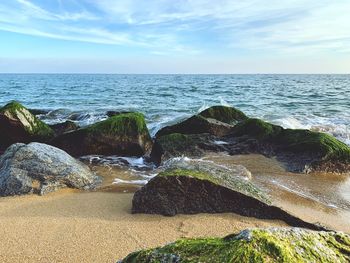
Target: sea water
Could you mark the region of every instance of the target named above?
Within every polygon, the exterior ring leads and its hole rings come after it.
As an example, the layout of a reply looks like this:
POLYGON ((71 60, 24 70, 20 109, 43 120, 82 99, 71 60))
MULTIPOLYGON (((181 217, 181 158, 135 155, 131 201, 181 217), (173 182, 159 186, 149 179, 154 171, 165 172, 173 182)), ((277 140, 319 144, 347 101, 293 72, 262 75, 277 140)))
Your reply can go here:
POLYGON ((12 100, 18 100, 29 108, 50 110, 50 113, 39 116, 48 123, 56 123, 71 119, 83 126, 106 118, 106 111, 110 110, 121 111, 138 111, 145 114, 149 128, 152 134, 162 127, 188 117, 212 105, 224 105, 233 106, 241 110, 251 117, 257 117, 288 128, 307 128, 327 132, 350 145, 350 75, 124 75, 102 74, 0 74, 0 106, 12 100))

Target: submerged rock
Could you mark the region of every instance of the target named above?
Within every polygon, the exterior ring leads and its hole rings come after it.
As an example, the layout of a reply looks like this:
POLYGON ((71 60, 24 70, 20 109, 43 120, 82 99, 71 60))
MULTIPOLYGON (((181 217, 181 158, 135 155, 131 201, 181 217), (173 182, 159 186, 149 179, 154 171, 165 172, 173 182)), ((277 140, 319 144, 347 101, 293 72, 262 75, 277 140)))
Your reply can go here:
POLYGON ((21 195, 34 192, 35 193, 44 194, 63 187, 68 187, 80 189, 93 189, 100 182, 100 178, 90 171, 88 167, 65 152, 52 146, 40 143, 31 143, 27 145, 21 143, 17 143, 10 146, 0 158, 0 196, 21 195))
POLYGON ((54 139, 52 143, 53 145, 62 149, 75 156, 89 155, 92 154, 110 155, 133 156, 141 156, 150 151, 152 146, 152 141, 143 116, 141 113, 127 113, 111 117, 106 120, 99 122, 81 129, 63 134, 54 139))
POLYGON ((55 136, 58 136, 63 134, 67 132, 74 131, 79 129, 79 127, 75 122, 68 120, 66 122, 49 125, 53 130, 55 134, 55 136))
POLYGON ((323 133, 299 129, 285 129, 279 126, 268 123, 261 120, 252 118, 237 124, 230 135, 225 138, 228 143, 226 147, 230 154, 247 153, 258 153, 263 154, 269 157, 274 156, 280 161, 286 164, 288 170, 296 172, 306 171, 307 172, 313 171, 332 172, 345 172, 350 171, 350 147, 330 135, 323 133))
POLYGON ((177 214, 218 213, 232 212, 241 215, 254 217, 262 219, 273 219, 282 220, 292 226, 304 227, 318 230, 323 228, 314 224, 308 223, 271 204, 268 196, 261 190, 241 176, 241 169, 231 170, 227 170, 213 165, 201 163, 200 165, 195 165, 177 168, 172 167, 160 173, 134 194, 132 205, 132 212, 136 213, 159 214, 167 216, 173 216, 177 214))
POLYGON ((174 133, 189 134, 195 134, 206 133, 217 136, 221 136, 226 135, 230 133, 233 126, 237 123, 248 118, 245 114, 235 108, 223 106, 214 106, 203 111, 197 115, 195 115, 184 121, 174 125, 165 127, 157 132, 156 137, 162 136, 174 133))
POLYGON ((147 249, 132 253, 119 263, 132 263, 136 262, 140 263, 173 262, 194 262, 211 263, 234 262, 283 262, 287 263, 298 262, 323 262, 332 263, 337 262, 341 263, 350 262, 350 236, 341 232, 321 232, 295 228, 280 228, 258 229, 247 229, 237 234, 230 235, 223 238, 182 239, 164 246, 153 249, 147 249))
POLYGON ((52 129, 46 124, 40 120, 26 109, 26 108, 17 102, 11 102, 6 105, 0 109, 0 148, 3 149, 7 148, 10 145, 17 142, 43 141, 48 141, 54 134, 52 129))

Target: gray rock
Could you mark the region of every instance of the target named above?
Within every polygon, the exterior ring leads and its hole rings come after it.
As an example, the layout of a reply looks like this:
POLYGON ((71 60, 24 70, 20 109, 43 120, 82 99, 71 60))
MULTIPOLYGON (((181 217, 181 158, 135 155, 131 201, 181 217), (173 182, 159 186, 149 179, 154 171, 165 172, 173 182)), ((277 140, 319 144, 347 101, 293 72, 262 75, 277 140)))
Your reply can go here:
POLYGON ((0 158, 0 196, 19 195, 31 193, 45 194, 56 190, 59 188, 67 187, 87 190, 95 188, 100 182, 100 178, 90 171, 86 165, 75 159, 62 150, 52 146, 40 143, 33 143, 27 144, 18 143, 10 146, 0 158))

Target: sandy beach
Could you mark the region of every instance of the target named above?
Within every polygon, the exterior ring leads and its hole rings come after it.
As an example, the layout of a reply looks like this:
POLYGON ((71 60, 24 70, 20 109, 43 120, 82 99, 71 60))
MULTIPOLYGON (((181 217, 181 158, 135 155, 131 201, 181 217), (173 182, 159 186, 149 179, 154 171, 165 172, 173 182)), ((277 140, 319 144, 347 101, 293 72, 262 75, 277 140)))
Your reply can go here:
POLYGON ((129 193, 82 192, 69 190, 63 190, 44 196, 38 196, 34 195, 17 197, 0 198, 0 234, 2 238, 0 249, 0 262, 113 262, 124 257, 129 253, 140 249, 153 247, 166 244, 182 237, 222 236, 251 227, 284 226, 283 222, 256 219, 244 217, 233 214, 218 214, 180 215, 173 217, 166 217, 155 215, 132 215, 130 211, 133 194, 129 193))

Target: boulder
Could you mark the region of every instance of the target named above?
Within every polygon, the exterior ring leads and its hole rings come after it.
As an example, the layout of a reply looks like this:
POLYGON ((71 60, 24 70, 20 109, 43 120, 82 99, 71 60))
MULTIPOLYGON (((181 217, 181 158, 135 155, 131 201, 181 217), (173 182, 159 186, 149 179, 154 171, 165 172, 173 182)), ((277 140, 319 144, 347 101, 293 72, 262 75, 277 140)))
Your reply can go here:
POLYGON ((152 141, 145 122, 144 116, 140 113, 128 113, 126 114, 121 114, 108 118, 108 119, 74 131, 63 134, 55 138, 52 142, 53 145, 66 151, 73 156, 78 156, 94 154, 107 155, 136 156, 141 156, 151 151, 152 141))
POLYGON ((20 143, 11 145, 0 158, 0 196, 21 195, 31 193, 35 193, 44 194, 63 187, 68 187, 80 189, 94 189, 100 182, 100 178, 90 171, 88 167, 61 150, 52 146, 34 142, 27 145, 20 143))
POLYGON ((231 170, 227 170, 220 166, 215 166, 211 164, 200 163, 200 165, 181 166, 178 168, 172 167, 160 173, 134 194, 132 205, 132 213, 160 214, 167 216, 173 216, 177 214, 218 213, 225 213, 230 212, 245 216, 255 217, 262 219, 275 219, 284 221, 291 226, 304 227, 318 230, 323 228, 317 225, 306 222, 271 204, 268 196, 261 190, 240 175, 242 169, 231 170))
POLYGON ((32 114, 23 106, 17 102, 11 102, 6 105, 0 109, 0 149, 6 149, 10 145, 17 142, 21 142, 40 141, 44 142, 49 140, 54 134, 52 129, 46 124, 40 120, 32 114))
POLYGON ((68 120, 66 122, 49 125, 52 130, 54 131, 56 137, 57 136, 61 135, 67 132, 74 131, 79 129, 79 127, 75 122, 68 120))
POLYGON ((175 157, 183 156, 192 157, 200 157, 204 155, 207 151, 213 152, 217 152, 224 151, 224 148, 220 144, 214 143, 217 141, 217 137, 209 134, 187 134, 173 133, 156 138, 152 150, 151 155, 151 159, 155 164, 159 165, 166 160, 175 157))
POLYGON ((162 136, 174 133, 189 134, 197 134, 206 133, 217 136, 221 136, 226 135, 230 133, 233 126, 237 123, 248 118, 245 114, 238 110, 232 107, 220 106, 214 106, 203 111, 198 114, 191 117, 181 122, 174 125, 165 127, 158 131, 156 137, 162 136))
POLYGON ((244 230, 238 234, 234 234, 221 238, 182 239, 162 247, 143 250, 129 254, 125 259, 118 262, 121 263, 132 263, 136 262, 141 263, 172 262, 195 262, 210 263, 233 262, 281 262, 285 263, 300 262, 319 262, 330 263, 337 262, 341 263, 350 262, 350 235, 340 232, 332 232, 314 231, 297 228, 274 228, 262 229, 256 228, 244 230))
POLYGON ((230 154, 251 153, 259 153, 271 157, 275 157, 280 161, 285 164, 287 169, 294 172, 309 172, 313 171, 330 172, 337 172, 341 173, 350 171, 350 147, 328 134, 312 131, 300 129, 285 129, 279 126, 268 123, 261 120, 252 118, 241 122, 234 127, 231 134, 222 139, 227 141, 226 149, 230 154))
POLYGON ((28 109, 29 112, 36 116, 39 115, 45 115, 49 113, 50 112, 49 110, 41 109, 28 109))
POLYGON ((133 113, 129 111, 116 111, 110 110, 112 111, 107 111, 106 114, 109 118, 110 117, 122 114, 133 113))

